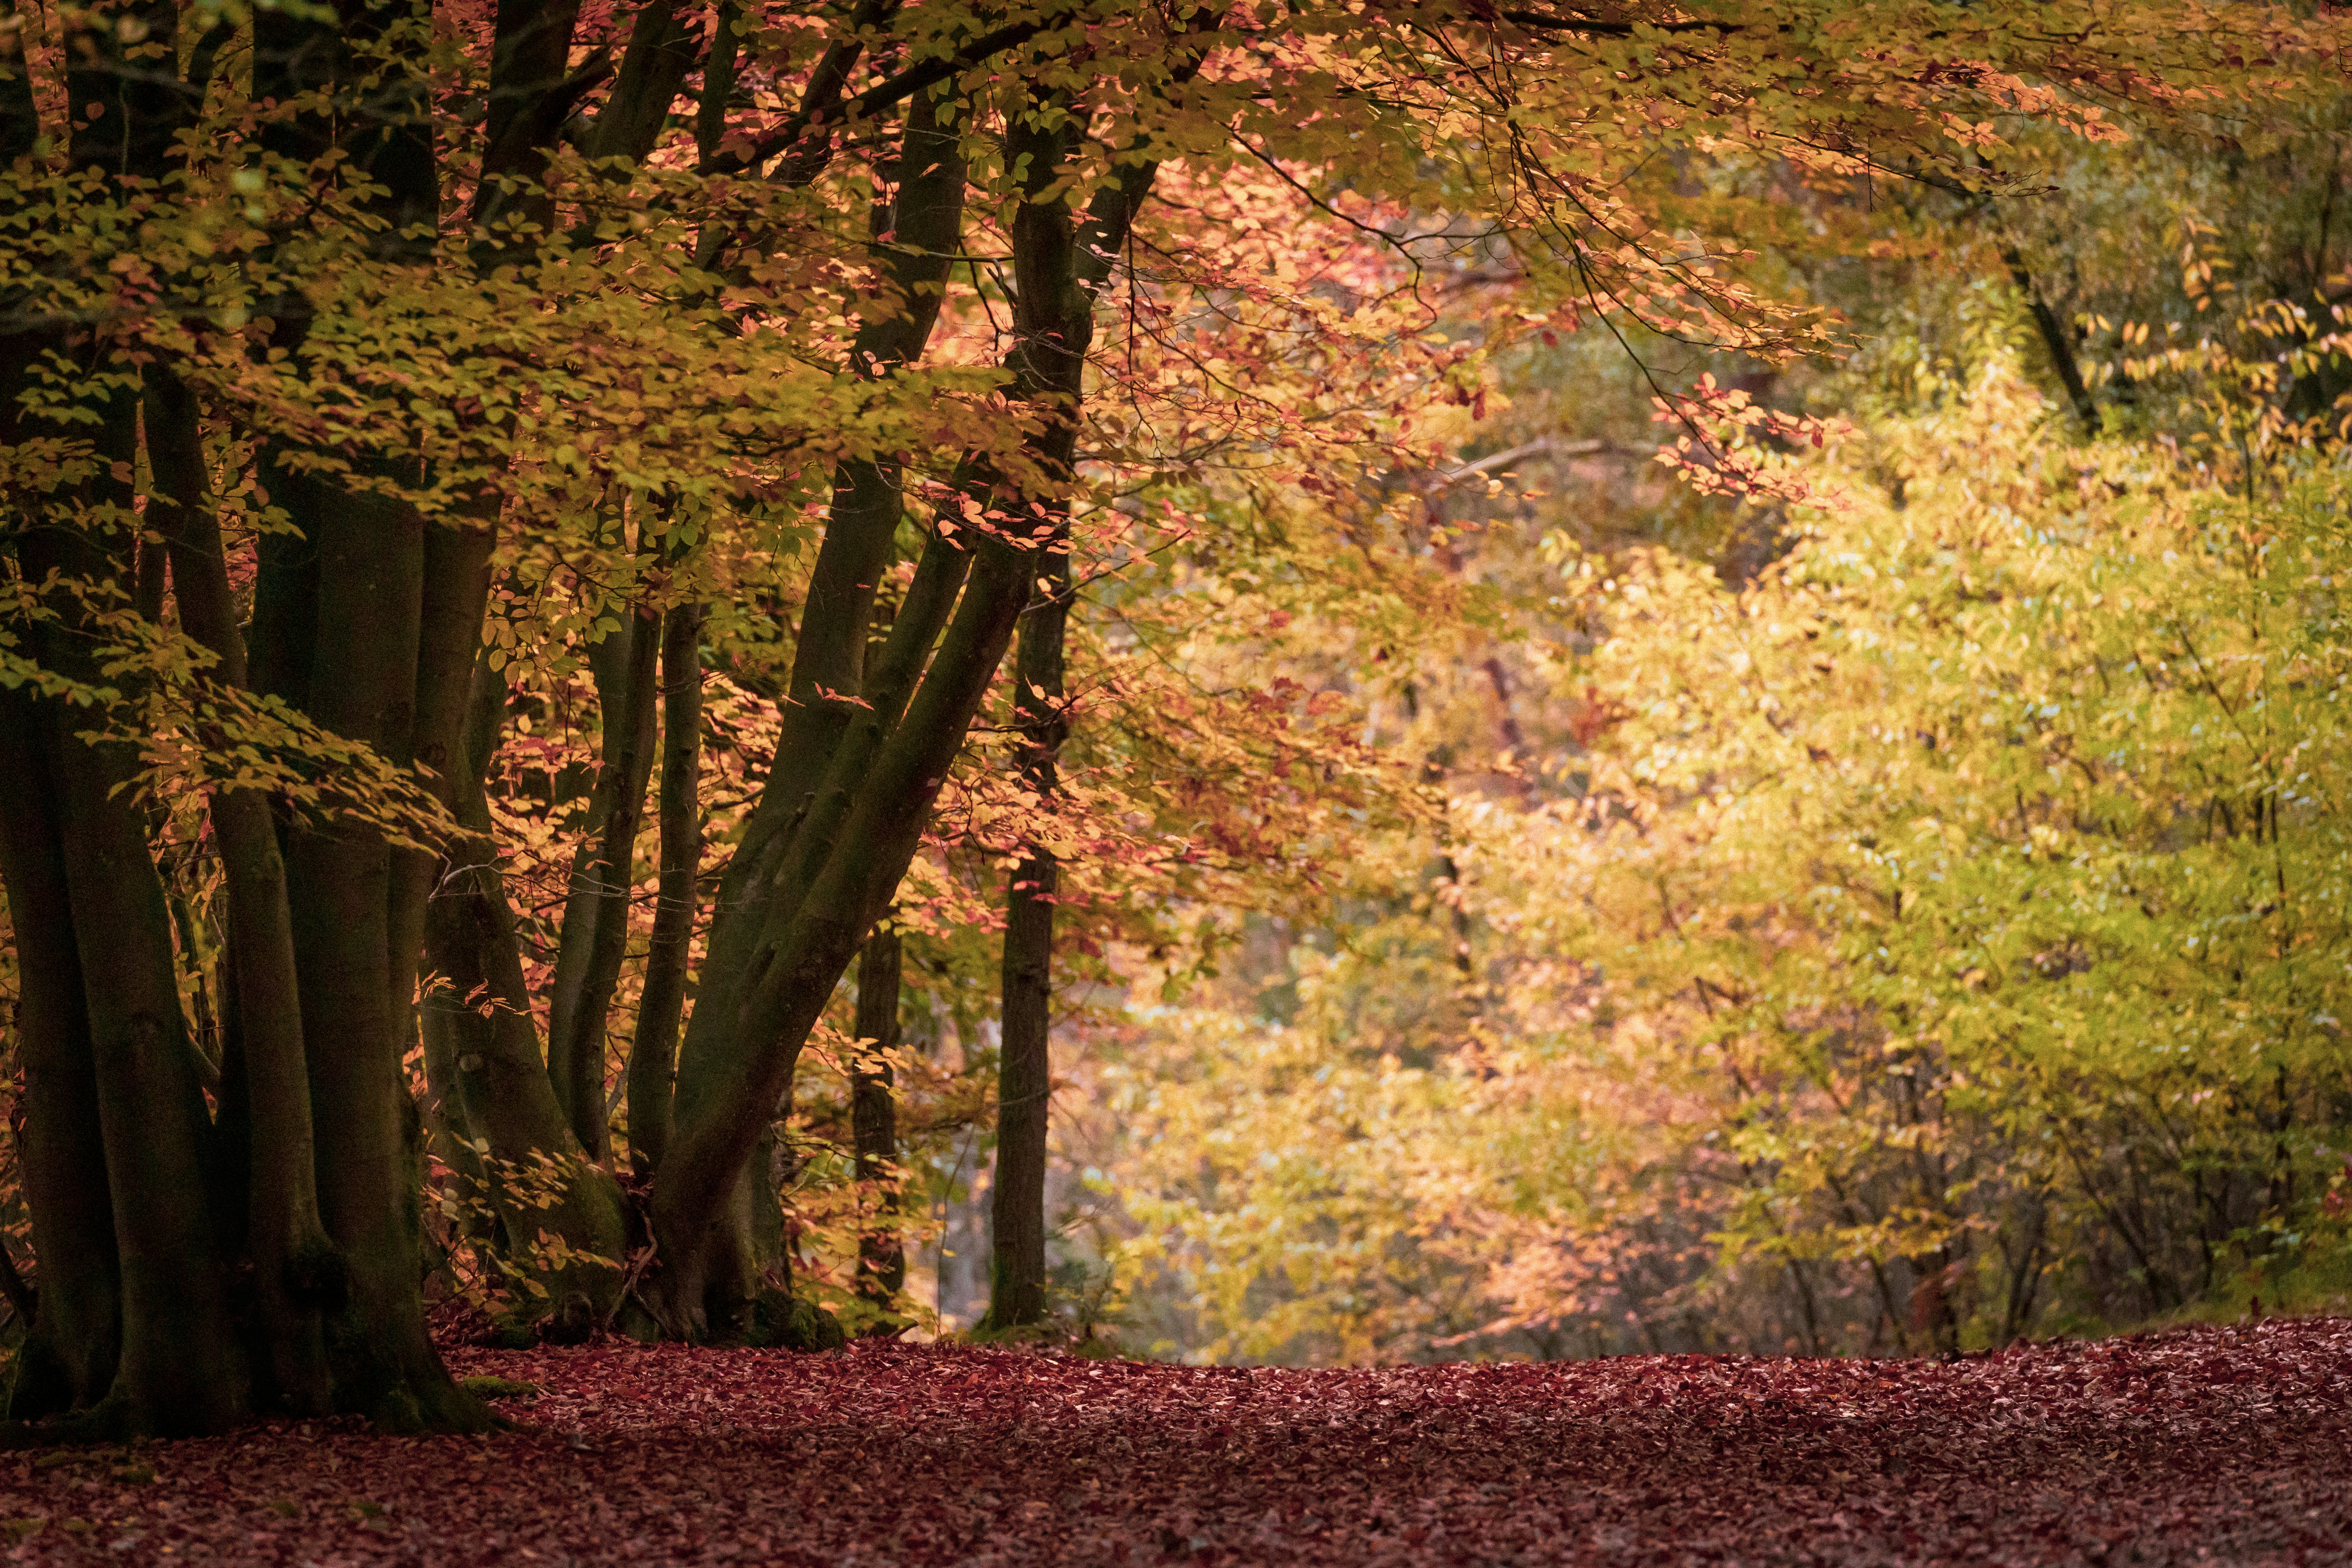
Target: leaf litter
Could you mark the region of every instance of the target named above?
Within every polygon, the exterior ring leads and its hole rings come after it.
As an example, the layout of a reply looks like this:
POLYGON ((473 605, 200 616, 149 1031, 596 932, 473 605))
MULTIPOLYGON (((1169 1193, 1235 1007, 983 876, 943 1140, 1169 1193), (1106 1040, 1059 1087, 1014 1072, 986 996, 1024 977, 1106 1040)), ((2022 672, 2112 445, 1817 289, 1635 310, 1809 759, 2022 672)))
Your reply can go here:
POLYGON ((870 1341, 831 1354, 608 1344, 522 1352, 453 1349, 454 1373, 536 1393, 499 1403, 518 1429, 480 1438, 382 1436, 346 1422, 281 1423, 220 1438, 0 1457, 0 1558, 16 1561, 346 1564, 721 1563, 870 1565, 1103 1563, 1500 1564, 2352 1564, 2352 1321, 2308 1319, 2094 1342, 2054 1342, 1952 1362, 1673 1357, 1314 1370, 1201 1368, 870 1341))

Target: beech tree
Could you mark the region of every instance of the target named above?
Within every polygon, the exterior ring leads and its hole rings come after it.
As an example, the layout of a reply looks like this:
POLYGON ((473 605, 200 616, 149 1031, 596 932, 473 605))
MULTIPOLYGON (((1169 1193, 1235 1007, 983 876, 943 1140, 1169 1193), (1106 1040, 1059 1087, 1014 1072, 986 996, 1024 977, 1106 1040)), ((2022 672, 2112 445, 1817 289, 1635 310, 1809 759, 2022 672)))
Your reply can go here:
MULTIPOLYGON (((1031 791, 1048 793, 1074 517, 1176 456, 1087 444, 1091 346, 1161 174, 1263 169, 1341 226, 1377 192, 1400 255, 1481 244, 1522 279, 1531 321, 1622 317, 1772 356, 1820 341, 1819 325, 1740 280, 1675 160, 1710 159, 1819 181, 1925 174, 1988 184, 1978 127, 2008 113, 2101 134, 2100 102, 2162 100, 2260 50, 2306 47, 2291 21, 2235 9, 2202 28, 2136 9, 1952 7, 1745 4, 1571 8, 1062 5, 636 5, 606 18, 564 4, 346 0, 324 9, 125 0, 14 18, 0 89, 7 220, 0 231, 0 479, 7 491, 0 654, 0 865, 23 989, 16 1023, 38 1300, 8 1411, 96 1432, 218 1430, 257 1412, 360 1411, 390 1426, 468 1429, 488 1420, 434 1353, 420 1297, 423 1129, 478 1177, 554 1331, 758 1338, 788 1326, 769 1140, 804 1046, 909 866, 1013 638, 1031 791), (525 737, 511 670, 584 668, 600 734, 556 921, 516 902, 489 770, 525 737), (698 874, 712 805, 701 748, 705 656, 761 632, 776 650, 772 743, 735 799, 705 923, 698 874), (617 1088, 609 1068, 642 819, 656 771, 659 903, 617 1088), (186 844, 217 861, 225 944, 219 966, 173 912, 186 844), (994 353, 924 357, 949 290, 1008 315, 994 353), (609 1110, 625 1096, 631 1183, 621 1182, 609 1110)), ((1287 409, 1401 444, 1406 413, 1287 409)), ((1004 1319, 1034 1317, 1043 1232, 1008 1280, 1004 1319)), ((1050 934, 1053 855, 1039 847, 1015 888, 1050 934)), ((1210 294, 1258 288, 1202 243, 1192 279, 1210 294)), ((1342 342, 1349 307, 1325 300, 1318 320, 1342 342)), ((1021 971, 1042 1024, 1045 970, 1021 971)))

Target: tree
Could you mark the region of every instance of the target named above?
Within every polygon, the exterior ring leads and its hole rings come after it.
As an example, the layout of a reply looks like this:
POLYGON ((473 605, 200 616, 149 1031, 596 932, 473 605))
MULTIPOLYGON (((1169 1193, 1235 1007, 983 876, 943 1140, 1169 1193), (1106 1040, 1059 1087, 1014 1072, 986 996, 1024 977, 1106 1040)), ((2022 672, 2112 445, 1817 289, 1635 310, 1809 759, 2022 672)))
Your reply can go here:
MULTIPOLYGON (((17 1418, 69 1411, 91 1431, 216 1429, 257 1410, 359 1409, 389 1425, 467 1428, 487 1420, 434 1355, 420 1300, 422 1116, 403 1064, 421 1028, 436 1125, 490 1190, 504 1247, 565 1332, 612 1321, 680 1338, 755 1333, 776 1223, 761 1161, 808 1037, 908 868, 1026 611, 1060 603, 1070 527, 1167 455, 1081 450, 1093 320, 1160 170, 1261 167, 1343 226, 1361 192, 1441 222, 1381 239, 1410 258, 1472 240, 1507 255, 1532 316, 1624 318, 1775 355, 1816 340, 1814 325, 1667 234, 1709 216, 1658 151, 1826 181, 1916 167, 1961 179, 1995 110, 2095 130, 2087 98, 2203 88, 2251 51, 2307 48, 2311 31, 2259 10, 2074 30, 2045 6, 1967 10, 1923 37, 1878 7, 1662 7, 1620 17, 1541 10, 899 5, 721 8, 705 24, 663 0, 610 20, 527 0, 437 16, 408 0, 345 0, 332 15, 124 1, 17 26, 0 107, 10 167, 0 404, 7 490, 0 856, 23 989, 18 1025, 41 1304, 10 1400, 17 1418), (559 921, 511 900, 488 773, 545 690, 587 670, 600 742, 575 818, 559 921), (772 672, 773 749, 740 794, 695 963, 702 654, 762 643, 772 672), (648 778, 660 753, 660 956, 641 975, 625 1082, 641 1209, 609 1164, 608 1071, 648 778), (1000 354, 921 364, 930 314, 960 267, 976 308, 1004 297, 961 236, 969 188, 1004 241, 1013 325, 1000 354), (171 912, 186 866, 157 849, 210 835, 227 955, 215 982, 171 912), (200 988, 223 1022, 209 1057, 181 997, 200 988)), ((1205 242, 1192 255, 1203 289, 1251 292, 1205 242)), ((1357 421, 1408 442, 1407 410, 1357 421)))

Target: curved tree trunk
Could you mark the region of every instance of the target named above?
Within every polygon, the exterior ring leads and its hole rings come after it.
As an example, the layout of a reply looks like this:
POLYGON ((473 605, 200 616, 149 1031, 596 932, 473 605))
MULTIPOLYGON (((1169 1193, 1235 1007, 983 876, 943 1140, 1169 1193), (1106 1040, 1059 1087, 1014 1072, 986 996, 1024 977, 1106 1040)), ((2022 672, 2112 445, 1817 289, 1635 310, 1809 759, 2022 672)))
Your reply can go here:
POLYGON ((721 889, 702 990, 680 1058, 670 1151, 656 1179, 651 1215, 661 1271, 648 1281, 648 1302, 668 1333, 698 1334, 709 1321, 715 1230, 764 1129, 764 1114, 787 1092, 802 1046, 916 852, 932 803, 997 670, 1066 516, 1083 372, 1093 332, 1093 304, 1158 170, 1150 160, 1127 164, 1097 193, 1081 226, 1054 189, 1076 124, 1067 115, 1015 115, 1034 196, 1015 208, 1012 233, 1016 295, 1011 393, 1042 415, 1024 438, 1021 477, 984 476, 1001 505, 990 529, 940 529, 928 542, 906 597, 855 699, 831 679, 863 647, 866 615, 818 614, 824 606, 869 603, 889 538, 836 487, 836 506, 816 563, 779 759, 721 889))
POLYGON ((481 780, 496 747, 506 702, 505 683, 485 662, 477 662, 474 696, 456 774, 460 833, 447 847, 444 875, 427 912, 427 953, 437 981, 424 1001, 432 1048, 446 1058, 445 1117, 470 1142, 478 1139, 489 1151, 482 1180, 519 1261, 530 1263, 541 1228, 562 1240, 571 1258, 539 1271, 554 1309, 581 1297, 573 1315, 607 1322, 617 1313, 630 1228, 622 1195, 609 1172, 591 1162, 574 1136, 541 1054, 511 907, 506 897, 481 780), (515 1180, 542 1162, 554 1163, 555 1202, 542 1209, 515 1180))
MULTIPOLYGON (((734 1213, 762 1131, 751 1119, 789 1093, 791 1062, 750 1082, 736 1074, 741 1050, 760 1051, 766 1025, 746 1020, 746 985, 775 979, 772 925, 779 897, 795 889, 789 856, 839 823, 859 773, 835 769, 861 719, 876 714, 865 658, 877 587, 894 557, 903 506, 896 464, 854 459, 836 473, 834 504, 804 606, 776 763, 735 856, 722 875, 694 1014, 686 1030, 656 1184, 656 1244, 662 1272, 653 1286, 668 1331, 697 1334, 744 1314, 737 1292, 756 1287, 756 1271, 742 1268, 741 1226, 705 1217, 734 1213), (663 1233, 664 1194, 691 1194, 666 1212, 701 1215, 663 1233), (681 1132, 703 1134, 682 1164, 672 1170, 681 1132)), ((872 229, 892 296, 857 334, 851 361, 868 374, 887 374, 919 358, 937 321, 943 287, 961 234, 965 174, 954 129, 938 123, 934 100, 919 93, 910 101, 894 199, 876 208, 872 229)), ((901 641, 898 705, 953 600, 963 552, 950 548, 923 578, 926 606, 901 641)), ((866 927, 868 899, 860 878, 845 952, 798 972, 829 996, 866 927)))

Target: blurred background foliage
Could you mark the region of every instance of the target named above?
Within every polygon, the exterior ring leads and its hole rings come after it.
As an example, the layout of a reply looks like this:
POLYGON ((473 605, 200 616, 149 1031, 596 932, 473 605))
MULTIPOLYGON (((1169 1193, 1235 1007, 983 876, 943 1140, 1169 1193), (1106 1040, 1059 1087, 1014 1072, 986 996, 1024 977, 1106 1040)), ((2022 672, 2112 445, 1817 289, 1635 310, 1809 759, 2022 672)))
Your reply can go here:
MULTIPOLYGON (((1326 896, 1200 910, 1213 942, 1125 953, 1126 1005, 1106 1009, 1067 1095, 1068 1250, 1117 1280, 1130 1345, 1164 1354, 1291 1362, 1669 1351, 1945 1352, 2189 1318, 2345 1308, 2352 1290, 2347 938, 2345 359, 2345 104, 2336 100, 2104 144, 2022 142, 2043 176, 2032 195, 1864 185, 1789 201, 1768 259, 1843 317, 1848 353, 1783 368, 1591 330, 1496 356, 1486 416, 1462 429, 1454 471, 1389 478, 1395 569, 1433 611, 1404 636, 1316 606, 1270 619, 1306 586, 1252 583, 1183 651, 1187 679, 1328 692, 1432 810, 1334 845, 1326 896), (1820 449, 1759 444, 1755 458, 1803 476, 1818 505, 1705 496, 1656 466, 1653 395, 1709 374, 1762 405, 1831 421, 1820 449)), ((1207 569, 1169 571, 1164 592, 1205 594, 1207 569)))

